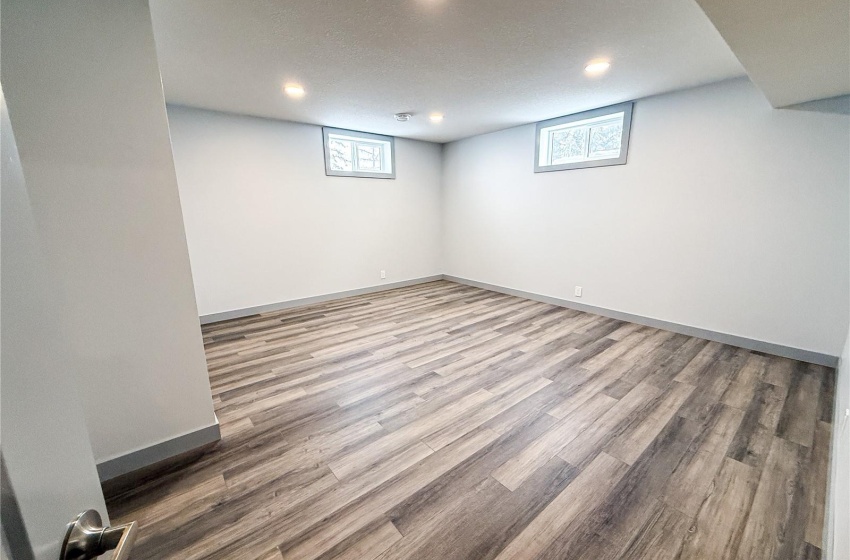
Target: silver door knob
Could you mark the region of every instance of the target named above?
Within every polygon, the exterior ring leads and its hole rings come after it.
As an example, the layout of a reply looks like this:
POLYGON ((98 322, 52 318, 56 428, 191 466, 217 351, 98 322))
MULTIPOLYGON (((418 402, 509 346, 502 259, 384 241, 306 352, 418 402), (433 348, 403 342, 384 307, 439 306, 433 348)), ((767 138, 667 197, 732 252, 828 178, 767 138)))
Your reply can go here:
POLYGON ((127 560, 135 540, 137 531, 137 522, 132 522, 121 526, 103 528, 101 515, 95 510, 88 510, 79 514, 67 527, 66 533, 61 551, 60 560, 87 560, 94 559, 110 550, 113 550, 112 560, 127 560))

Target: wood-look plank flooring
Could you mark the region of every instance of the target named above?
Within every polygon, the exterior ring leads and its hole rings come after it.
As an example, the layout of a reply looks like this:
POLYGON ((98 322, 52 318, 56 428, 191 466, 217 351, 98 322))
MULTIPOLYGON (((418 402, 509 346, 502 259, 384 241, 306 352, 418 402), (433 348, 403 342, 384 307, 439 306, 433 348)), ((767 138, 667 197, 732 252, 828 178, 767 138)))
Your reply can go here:
POLYGON ((440 280, 431 283, 218 323, 203 327, 212 391, 224 438, 196 461, 107 498, 113 522, 139 520, 141 528, 132 559, 495 559, 820 559, 833 401, 834 370, 440 280))

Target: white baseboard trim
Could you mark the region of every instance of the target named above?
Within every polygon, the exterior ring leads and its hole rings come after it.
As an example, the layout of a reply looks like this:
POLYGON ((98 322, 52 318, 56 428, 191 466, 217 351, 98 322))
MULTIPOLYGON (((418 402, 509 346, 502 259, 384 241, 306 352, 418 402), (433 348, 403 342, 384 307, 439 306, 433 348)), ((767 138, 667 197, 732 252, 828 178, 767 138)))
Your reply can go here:
POLYGON ((442 274, 425 277, 377 285, 356 289, 285 301, 246 308, 209 314, 200 316, 201 325, 227 320, 246 317, 253 315, 336 300, 354 296, 378 292, 425 283, 444 279, 442 274))
POLYGON ((705 329, 609 309, 558 298, 448 275, 443 275, 444 279, 458 283, 573 309, 625 321, 670 331, 677 333, 718 342, 747 349, 828 367, 837 368, 839 357, 817 352, 705 329))
POLYGON ((217 417, 215 423, 180 436, 98 463, 97 470, 102 483, 130 473, 141 470, 161 462, 216 442, 221 439, 220 426, 217 417))

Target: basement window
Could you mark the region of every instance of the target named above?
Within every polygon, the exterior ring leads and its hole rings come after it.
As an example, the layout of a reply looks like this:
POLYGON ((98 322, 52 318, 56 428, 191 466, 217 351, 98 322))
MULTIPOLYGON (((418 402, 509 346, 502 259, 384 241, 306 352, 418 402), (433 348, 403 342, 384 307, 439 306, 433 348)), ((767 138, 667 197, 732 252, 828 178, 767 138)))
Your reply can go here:
POLYGON ((553 119, 537 123, 536 136, 535 172, 544 172, 626 164, 633 104, 630 102, 553 119))
POLYGON ((331 176, 395 179, 394 156, 394 138, 375 134, 339 129, 324 127, 323 131, 326 175, 331 176))

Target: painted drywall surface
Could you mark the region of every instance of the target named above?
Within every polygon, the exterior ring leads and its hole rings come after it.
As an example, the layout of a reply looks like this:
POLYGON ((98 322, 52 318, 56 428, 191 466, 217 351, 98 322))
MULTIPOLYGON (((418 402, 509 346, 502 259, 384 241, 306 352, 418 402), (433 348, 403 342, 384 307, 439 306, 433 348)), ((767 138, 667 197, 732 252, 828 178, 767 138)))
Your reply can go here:
POLYGON ((4 0, 2 15, 2 80, 41 239, 61 282, 61 301, 54 314, 71 347, 74 370, 79 373, 85 414, 95 458, 100 462, 215 423, 195 300, 148 5, 145 0, 70 3, 59 0, 4 0))
POLYGON ((725 0, 696 0, 698 4, 735 54, 750 77, 776 108, 850 93, 850 35, 850 4, 845 0, 809 0, 805 2, 784 4, 782 9, 776 9, 776 4, 770 0, 752 0, 745 2, 725 0), (816 61, 836 60, 842 63, 830 66, 830 71, 824 72, 816 61))
POLYGON ((469 1, 411 0, 400 2, 288 0, 284 1, 212 2, 205 0, 152 0, 151 6, 166 93, 172 103, 235 113, 364 130, 370 132, 442 142, 554 116, 567 104, 574 112, 651 94, 743 75, 742 66, 696 2, 673 0, 626 2, 619 0, 488 0, 469 1), (600 56, 613 57, 617 70, 608 74, 604 89, 580 71, 589 59, 600 56), (307 96, 296 104, 281 97, 280 85, 290 80, 305 84, 307 96), (417 114, 408 122, 396 122, 390 115, 403 109, 417 114), (446 112, 446 119, 437 127, 425 116, 432 111, 446 112), (569 37, 569 48, 551 48, 569 37))
POLYGON ((170 106, 168 111, 179 186, 200 315, 210 314, 440 274, 440 145, 396 138, 396 180, 325 176, 321 127, 170 106), (386 279, 380 279, 380 270, 386 270, 386 279))
MULTIPOLYGON (((0 386, 3 468, 3 499, 6 500, 7 482, 11 485, 18 505, 16 518, 24 527, 3 527, 4 550, 7 536, 18 558, 57 559, 59 555, 64 526, 83 510, 94 508, 106 517, 106 510, 73 371, 69 370, 66 338, 52 318, 58 296, 55 275, 44 258, 4 97, 0 90, 0 172, 2 178, 0 272, 0 284, 0 335, 0 386)), ((4 523, 8 504, 3 503, 4 523)))
POLYGON ((443 172, 444 274, 572 300, 574 287, 583 286, 583 303, 808 350, 839 355, 848 326, 848 260, 848 202, 850 195, 850 120, 847 116, 772 109, 760 93, 746 80, 735 80, 638 101, 635 106, 628 163, 623 166, 533 174, 535 125, 527 125, 446 145, 443 172))
POLYGON ((835 415, 833 425, 833 438, 831 454, 830 493, 828 500, 829 511, 827 515, 826 542, 826 550, 831 552, 825 557, 834 560, 850 560, 850 424, 850 418, 845 417, 845 413, 850 407, 850 332, 844 347, 837 376, 835 415))
POLYGON ((832 431, 830 485, 827 506, 825 529, 825 559, 834 560, 850 560, 850 416, 850 343, 850 330, 849 328, 837 371, 837 378, 835 394, 835 410, 832 431))

